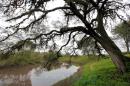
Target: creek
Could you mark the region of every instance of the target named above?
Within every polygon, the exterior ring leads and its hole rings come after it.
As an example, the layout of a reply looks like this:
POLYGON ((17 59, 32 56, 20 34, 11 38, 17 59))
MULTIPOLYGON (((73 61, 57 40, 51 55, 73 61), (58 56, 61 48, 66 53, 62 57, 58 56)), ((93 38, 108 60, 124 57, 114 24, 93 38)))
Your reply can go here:
POLYGON ((78 67, 74 65, 69 65, 65 63, 61 64, 60 66, 56 67, 52 67, 52 68, 48 70, 44 68, 43 68, 40 66, 30 66, 16 67, 0 68, 0 86, 52 86, 56 83, 67 78, 71 76, 76 72, 77 72, 77 71, 79 67, 78 67))

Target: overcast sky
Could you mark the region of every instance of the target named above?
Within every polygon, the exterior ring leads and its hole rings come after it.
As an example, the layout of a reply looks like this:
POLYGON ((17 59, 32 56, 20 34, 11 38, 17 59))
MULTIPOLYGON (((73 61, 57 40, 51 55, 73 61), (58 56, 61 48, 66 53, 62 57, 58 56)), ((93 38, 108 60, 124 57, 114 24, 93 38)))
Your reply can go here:
MULTIPOLYGON (((57 21, 57 20, 61 19, 62 22, 63 17, 62 16, 63 14, 57 11, 51 13, 47 16, 49 17, 48 22, 49 20, 48 25, 50 25, 50 28, 53 21, 57 21)), ((62 0, 55 0, 55 2, 49 3, 47 6, 48 9, 51 9, 55 7, 63 6, 64 5, 64 1, 62 0)), ((0 14, 0 27, 4 27, 9 25, 10 24, 4 21, 6 20, 2 17, 1 16, 0 14)), ((123 43, 125 43, 121 40, 117 40, 119 41, 116 41, 116 44, 123 50, 125 50, 124 47, 123 43), (122 47, 122 45, 123 45, 123 46, 122 47)), ((111 34, 111 28, 109 28, 108 27, 107 32, 110 36, 114 36, 111 34)), ((130 0, 124 0, 125 3, 130 3, 130 0)), ((59 44, 61 43, 60 41, 59 44)), ((116 23, 117 25, 117 22, 116 23)))

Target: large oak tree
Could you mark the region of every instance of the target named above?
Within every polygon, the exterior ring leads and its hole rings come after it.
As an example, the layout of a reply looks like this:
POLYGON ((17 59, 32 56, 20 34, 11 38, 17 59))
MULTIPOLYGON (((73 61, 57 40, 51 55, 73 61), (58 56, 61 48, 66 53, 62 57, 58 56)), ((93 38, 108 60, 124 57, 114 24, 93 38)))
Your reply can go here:
MULTIPOLYGON (((119 10, 125 10, 130 5, 124 4, 122 0, 63 0, 64 1, 64 5, 59 7, 57 7, 50 9, 47 8, 49 3, 52 3, 56 1, 57 0, 2 0, 0 5, 3 9, 3 12, 8 16, 13 18, 8 19, 7 21, 19 20, 20 21, 16 24, 7 28, 8 29, 12 28, 15 31, 12 33, 8 34, 8 36, 3 38, 1 41, 5 41, 6 40, 17 33, 21 31, 32 32, 29 30, 34 30, 34 28, 36 32, 39 29, 38 26, 45 23, 45 20, 47 20, 47 16, 53 12, 61 12, 65 14, 63 16, 67 19, 63 20, 68 23, 64 23, 63 27, 60 27, 60 29, 51 30, 50 32, 44 31, 40 31, 36 34, 23 40, 24 41, 23 44, 22 44, 18 46, 15 45, 9 48, 10 52, 11 50, 21 46, 28 40, 39 40, 42 45, 44 46, 47 41, 52 40, 57 36, 61 36, 65 34, 68 34, 68 38, 66 41, 65 45, 62 46, 59 50, 60 50, 69 43, 70 40, 76 37, 76 35, 81 34, 81 33, 87 36, 91 36, 93 38, 107 51, 111 58, 114 64, 115 64, 119 71, 124 72, 126 72, 126 66, 124 61, 124 57, 121 52, 120 50, 115 44, 109 37, 105 29, 106 22, 109 21, 111 20, 109 19, 114 19, 118 17, 121 19, 122 19, 118 13, 119 10), (76 25, 72 27, 69 26, 71 20, 74 20, 80 23, 82 25, 78 26, 76 25), (17 15, 13 15, 17 13, 19 14, 17 15), (25 24, 25 23, 27 24, 22 26, 22 24, 25 24), (28 20, 28 24, 27 22, 28 20)), ((45 29, 47 28, 42 27, 45 29)))

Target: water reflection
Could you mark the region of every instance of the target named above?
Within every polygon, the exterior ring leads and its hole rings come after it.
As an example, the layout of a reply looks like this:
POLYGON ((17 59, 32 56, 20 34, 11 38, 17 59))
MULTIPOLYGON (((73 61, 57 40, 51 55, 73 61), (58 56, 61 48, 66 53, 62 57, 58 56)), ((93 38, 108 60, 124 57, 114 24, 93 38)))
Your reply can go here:
POLYGON ((65 64, 63 64, 59 66, 51 67, 53 69, 49 70, 49 71, 41 66, 37 67, 31 66, 12 68, 4 68, 0 69, 0 86, 51 86, 55 83, 57 83, 57 82, 66 78, 70 76, 75 72, 77 71, 78 67, 77 67, 73 65, 70 66, 70 65, 63 63, 65 64))
POLYGON ((19 68, 20 67, 12 68, 6 68, 0 69, 0 86, 32 86, 30 78, 31 74, 30 70, 34 69, 33 68, 32 66, 27 66, 29 67, 25 67, 19 68))

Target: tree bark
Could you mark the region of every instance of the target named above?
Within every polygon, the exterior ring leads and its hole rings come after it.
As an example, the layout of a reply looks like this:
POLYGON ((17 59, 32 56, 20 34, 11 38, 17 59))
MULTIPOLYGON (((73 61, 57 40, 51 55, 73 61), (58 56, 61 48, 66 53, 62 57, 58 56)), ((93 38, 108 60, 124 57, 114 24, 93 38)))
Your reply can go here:
POLYGON ((97 19, 98 23, 98 27, 96 31, 98 32, 95 32, 95 37, 94 35, 95 40, 97 40, 106 51, 107 51, 111 58, 114 64, 115 64, 119 71, 123 73, 126 72, 127 68, 126 70, 126 65, 124 59, 125 58, 120 50, 116 45, 110 38, 106 32, 106 31, 103 24, 104 24, 103 21, 103 15, 102 11, 99 10, 98 12, 97 19))
POLYGON ((125 73, 127 69, 126 68, 125 59, 124 61, 125 58, 120 50, 110 38, 109 37, 105 38, 107 37, 99 39, 99 41, 102 46, 107 52, 110 56, 113 62, 117 68, 120 72, 125 73))
POLYGON ((101 32, 99 36, 96 32, 91 33, 94 34, 92 36, 95 40, 101 44, 101 45, 107 52, 110 56, 113 62, 117 68, 119 72, 120 70, 121 73, 125 73, 127 70, 125 62, 124 58, 125 60, 125 57, 120 50, 116 45, 110 38, 106 32, 105 29, 102 28, 102 34, 101 32))

